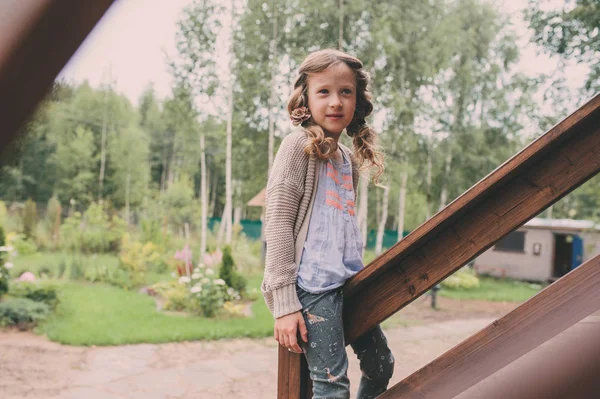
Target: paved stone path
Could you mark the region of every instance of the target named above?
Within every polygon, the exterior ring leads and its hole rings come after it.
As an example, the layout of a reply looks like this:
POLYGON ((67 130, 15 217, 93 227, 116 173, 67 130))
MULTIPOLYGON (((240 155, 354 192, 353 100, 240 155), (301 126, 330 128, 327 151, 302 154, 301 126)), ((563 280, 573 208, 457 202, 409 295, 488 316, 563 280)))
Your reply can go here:
MULTIPOLYGON (((189 342, 154 345, 147 344, 112 347, 73 347, 60 345, 29 333, 8 332, 0 335, 0 396, 4 399, 121 399, 270 398, 275 397, 277 376, 277 357, 276 342, 271 339, 244 339, 208 342, 189 342)), ((425 325, 387 329, 385 331, 396 360, 393 385, 494 320, 490 317, 445 321, 425 325)), ((360 377, 357 361, 352 351, 348 348, 353 397, 360 377)))

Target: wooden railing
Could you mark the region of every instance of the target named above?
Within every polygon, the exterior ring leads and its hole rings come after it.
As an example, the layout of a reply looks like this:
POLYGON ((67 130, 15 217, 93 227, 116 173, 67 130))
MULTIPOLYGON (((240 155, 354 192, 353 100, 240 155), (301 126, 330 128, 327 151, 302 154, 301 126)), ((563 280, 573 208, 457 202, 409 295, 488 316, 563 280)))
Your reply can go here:
MULTIPOLYGON (((519 227, 546 208, 595 175, 600 169, 600 95, 598 95, 502 165, 393 247, 377 258, 345 285, 344 320, 347 345, 362 334, 389 317, 484 251, 505 235, 519 227)), ((278 398, 299 398, 310 397, 310 381, 305 373, 302 356, 279 348, 278 398)), ((386 397, 401 397, 393 395, 409 392, 416 386, 410 381, 390 390, 386 397)), ((552 312, 553 301, 546 302, 552 312)), ((569 280, 573 285, 579 280, 569 280)))

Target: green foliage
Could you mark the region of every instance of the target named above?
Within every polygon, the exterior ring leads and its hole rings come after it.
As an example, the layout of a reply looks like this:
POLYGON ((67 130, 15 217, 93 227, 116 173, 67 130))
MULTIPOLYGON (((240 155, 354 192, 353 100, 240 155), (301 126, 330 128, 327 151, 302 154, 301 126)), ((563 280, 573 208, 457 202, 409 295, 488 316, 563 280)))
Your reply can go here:
POLYGON ((25 298, 16 298, 14 299, 10 299, 0 302, 0 326, 16 326, 20 329, 26 329, 46 319, 50 313, 50 307, 44 303, 38 302, 25 298))
POLYGON ((185 311, 190 305, 189 293, 186 285, 173 281, 167 282, 163 281, 152 285, 149 289, 150 289, 153 294, 156 294, 166 300, 163 306, 164 310, 179 311, 185 311))
POLYGON ((85 266, 81 257, 77 256, 73 257, 73 258, 71 262, 69 272, 70 270, 69 278, 70 280, 75 281, 81 280, 84 278, 85 270, 85 266))
POLYGON ((9 281, 10 275, 5 265, 5 260, 6 262, 8 252, 5 246, 6 242, 5 239, 5 235, 2 226, 0 226, 0 247, 2 247, 0 250, 0 297, 7 293, 9 288, 9 281))
POLYGON ((225 246, 223 250, 223 255, 222 262, 219 273, 219 277, 224 280, 227 285, 242 294, 246 291, 246 279, 236 271, 236 267, 233 259, 230 246, 225 246))
POLYGON ((2 227, 6 225, 6 220, 8 215, 8 211, 6 205, 4 201, 0 201, 0 227, 2 227))
POLYGON ((67 263, 65 259, 63 258, 62 258, 59 263, 58 266, 58 270, 56 275, 59 279, 63 277, 67 267, 67 263))
POLYGON ((600 44, 598 40, 598 26, 600 26, 600 5, 597 0, 575 0, 561 6, 559 2, 553 9, 547 9, 541 2, 531 1, 525 16, 534 32, 533 41, 543 46, 549 52, 557 55, 566 59, 574 59, 581 63, 590 65, 591 70, 586 83, 586 89, 592 92, 597 91, 600 87, 600 44))
POLYGON ((120 256, 120 267, 130 275, 134 283, 137 284, 144 282, 146 273, 153 265, 158 263, 161 259, 160 255, 152 242, 148 242, 144 244, 138 241, 133 241, 128 234, 124 234, 122 241, 122 248, 120 256))
POLYGON ((543 288, 541 285, 528 283, 509 279, 501 279, 484 276, 479 276, 479 287, 475 288, 458 288, 452 289, 444 288, 439 291, 439 295, 455 299, 476 300, 511 302, 522 302, 530 298, 539 292, 543 288))
POLYGON ((194 197, 193 184, 191 180, 185 176, 171 184, 160 200, 161 204, 166 210, 169 223, 174 229, 183 229, 185 224, 188 223, 190 227, 195 226, 200 218, 200 208, 198 202, 194 197))
POLYGON ((120 288, 126 290, 132 289, 134 286, 134 282, 127 271, 115 265, 104 263, 89 265, 85 268, 84 276, 85 280, 95 283, 106 283, 120 288))
POLYGON ((23 213, 23 232, 26 238, 30 239, 34 238, 35 229, 37 224, 37 209, 36 204, 31 198, 26 201, 23 213))
POLYGON ((19 256, 29 255, 36 253, 38 249, 36 243, 27 237, 23 234, 15 233, 10 233, 7 237, 7 243, 12 246, 19 256))
POLYGON ((79 251, 86 253, 101 253, 118 250, 120 246, 120 242, 125 232, 126 228, 125 222, 115 214, 111 218, 99 203, 91 203, 83 216, 79 212, 75 212, 72 216, 68 217, 60 228, 61 243, 61 247, 68 250, 79 251))
POLYGON ((36 302, 40 302, 46 304, 51 309, 55 309, 59 302, 59 299, 57 293, 57 287, 50 284, 42 284, 35 282, 26 282, 19 281, 12 283, 8 294, 13 297, 26 298, 36 302))
POLYGON ((441 283, 442 287, 450 289, 469 289, 478 288, 480 285, 478 277, 470 270, 462 269, 447 278, 441 283))
POLYGON ((228 298, 228 294, 226 284, 224 280, 214 278, 214 272, 211 268, 201 269, 196 268, 192 274, 191 279, 185 276, 181 277, 179 282, 183 284, 187 284, 189 298, 190 300, 188 308, 191 311, 202 315, 206 317, 214 317, 228 298))
POLYGON ((59 238, 61 221, 62 208, 59 200, 57 196, 53 195, 48 201, 46 213, 45 218, 45 223, 47 231, 49 232, 52 244, 52 249, 56 249, 59 238))

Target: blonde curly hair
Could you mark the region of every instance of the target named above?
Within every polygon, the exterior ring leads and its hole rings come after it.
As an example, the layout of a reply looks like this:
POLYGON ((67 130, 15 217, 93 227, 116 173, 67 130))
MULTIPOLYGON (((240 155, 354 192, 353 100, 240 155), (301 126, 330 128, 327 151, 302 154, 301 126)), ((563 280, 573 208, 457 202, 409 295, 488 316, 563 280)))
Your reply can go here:
MULTIPOLYGON (((367 169, 375 166, 376 170, 372 177, 372 182, 377 183, 384 170, 384 157, 376 145, 377 134, 373 128, 367 124, 365 118, 370 115, 373 110, 370 93, 368 87, 370 76, 363 68, 362 62, 358 59, 343 52, 331 48, 310 53, 300 66, 287 107, 289 113, 291 117, 297 109, 304 107, 308 108, 308 79, 310 74, 321 72, 337 63, 344 63, 353 70, 356 81, 356 107, 353 119, 347 127, 345 132, 353 139, 353 154, 359 165, 364 169, 364 163, 368 161, 367 169)), ((307 132, 309 137, 305 151, 309 154, 314 154, 320 159, 329 159, 337 150, 337 143, 332 137, 326 137, 322 128, 310 119, 302 121, 301 125, 307 132)))

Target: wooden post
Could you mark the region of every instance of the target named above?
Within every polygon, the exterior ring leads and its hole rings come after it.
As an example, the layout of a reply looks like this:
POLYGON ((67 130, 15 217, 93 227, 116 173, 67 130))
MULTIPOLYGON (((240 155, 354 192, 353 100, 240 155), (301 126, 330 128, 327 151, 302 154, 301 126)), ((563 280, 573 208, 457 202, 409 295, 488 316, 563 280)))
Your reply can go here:
POLYGON ((278 384, 277 399, 308 399, 312 397, 312 384, 309 377, 308 368, 304 355, 291 352, 279 344, 278 349, 278 384))

